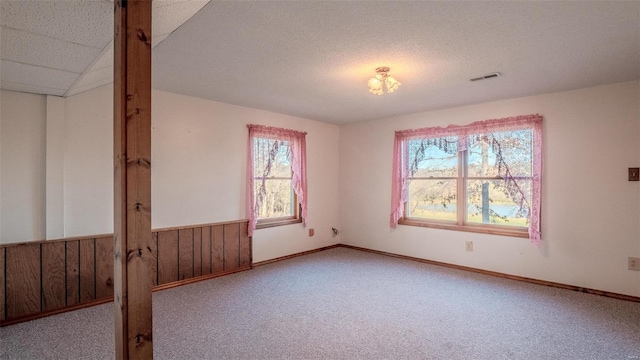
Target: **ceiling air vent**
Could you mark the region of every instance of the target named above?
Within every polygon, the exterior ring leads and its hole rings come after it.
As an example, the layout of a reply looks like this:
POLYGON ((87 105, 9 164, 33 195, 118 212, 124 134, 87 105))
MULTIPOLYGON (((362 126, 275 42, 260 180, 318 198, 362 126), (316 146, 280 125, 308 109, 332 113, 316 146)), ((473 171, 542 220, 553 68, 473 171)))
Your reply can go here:
POLYGON ((502 75, 498 72, 494 72, 496 73, 492 73, 476 77, 470 79, 470 81, 476 81, 493 78, 501 76, 502 75))

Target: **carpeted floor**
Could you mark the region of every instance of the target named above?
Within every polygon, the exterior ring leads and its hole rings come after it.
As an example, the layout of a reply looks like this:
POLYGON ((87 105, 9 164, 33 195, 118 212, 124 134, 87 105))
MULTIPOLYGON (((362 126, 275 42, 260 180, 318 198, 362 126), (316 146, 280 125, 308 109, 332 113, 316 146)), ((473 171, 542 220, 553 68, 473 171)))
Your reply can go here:
MULTIPOLYGON (((640 359, 640 303, 636 303, 498 278, 343 248, 338 248, 258 267, 253 270, 155 293, 153 297, 154 315, 154 355, 156 359, 549 359, 640 359)), ((114 357, 112 303, 0 329, 0 359, 108 359, 114 357)))

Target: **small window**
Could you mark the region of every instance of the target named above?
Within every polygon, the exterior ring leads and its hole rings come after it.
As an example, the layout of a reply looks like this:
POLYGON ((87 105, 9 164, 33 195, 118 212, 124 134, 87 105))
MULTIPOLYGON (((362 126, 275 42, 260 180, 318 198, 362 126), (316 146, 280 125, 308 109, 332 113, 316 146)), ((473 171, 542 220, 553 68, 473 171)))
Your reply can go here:
POLYGON ((249 152, 247 172, 248 178, 247 197, 248 201, 249 235, 253 234, 254 229, 298 223, 302 223, 306 226, 307 211, 306 202, 307 183, 306 178, 306 133, 292 130, 258 125, 248 125, 249 131, 249 152))
POLYGON ((401 224, 516 236, 529 237, 537 244, 539 240, 540 191, 541 153, 541 117, 537 115, 480 122, 465 126, 452 126, 445 128, 429 128, 396 132, 396 143, 394 153, 394 180, 391 225, 401 224))
POLYGON ((292 184, 293 174, 291 160, 291 147, 288 141, 277 140, 257 137, 253 139, 254 161, 254 197, 259 205, 257 228, 266 227, 271 224, 279 224, 283 221, 295 220, 300 223, 299 213, 297 206, 296 196, 292 184))

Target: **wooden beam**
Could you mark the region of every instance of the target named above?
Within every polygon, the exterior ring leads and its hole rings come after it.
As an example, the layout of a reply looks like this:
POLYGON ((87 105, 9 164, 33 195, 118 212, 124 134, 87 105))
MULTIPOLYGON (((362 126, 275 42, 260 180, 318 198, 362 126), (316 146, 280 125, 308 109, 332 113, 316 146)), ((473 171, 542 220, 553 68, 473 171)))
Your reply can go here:
POLYGON ((153 262, 151 224, 151 0, 116 0, 114 22, 114 228, 114 294, 116 359, 151 359, 153 355, 152 332, 152 300, 151 296, 153 284, 152 266, 153 262))

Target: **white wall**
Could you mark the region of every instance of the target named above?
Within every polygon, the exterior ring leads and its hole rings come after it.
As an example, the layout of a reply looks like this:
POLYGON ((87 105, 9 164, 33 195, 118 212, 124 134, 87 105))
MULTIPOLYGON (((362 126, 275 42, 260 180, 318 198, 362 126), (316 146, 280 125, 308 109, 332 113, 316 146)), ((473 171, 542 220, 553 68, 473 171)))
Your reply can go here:
POLYGON ((154 91, 153 103, 152 174, 152 215, 154 228, 246 218, 245 207, 246 165, 248 135, 247 124, 252 123, 293 129, 307 132, 308 203, 308 227, 316 230, 316 236, 308 237, 306 230, 299 224, 256 230, 253 238, 255 262, 338 243, 339 239, 331 237, 331 227, 339 226, 338 205, 339 126, 324 123, 159 91, 154 91))
POLYGON ((64 140, 64 185, 63 189, 64 207, 64 237, 113 233, 113 109, 113 90, 111 86, 105 86, 66 98, 65 109, 64 140))
POLYGON ((46 209, 45 213, 46 229, 46 239, 58 239, 64 237, 64 160, 65 138, 65 105, 66 101, 63 97, 47 96, 46 99, 46 209))
POLYGON ((45 239, 45 172, 46 100, 45 96, 28 94, 1 90, 0 95, 1 99, 0 120, 0 243, 45 239))
POLYGON ((344 243, 388 252, 505 273, 637 296, 640 296, 640 272, 627 270, 627 256, 640 256, 640 182, 627 182, 627 168, 640 166, 640 119, 639 82, 629 82, 572 91, 507 100, 350 125, 341 128, 340 152, 341 156, 341 215, 345 219, 341 238, 344 243), (406 226, 399 225, 395 231, 389 227, 391 188, 392 151, 394 131, 431 126, 462 125, 476 121, 538 112, 544 117, 543 134, 544 151, 542 229, 543 245, 539 250, 526 239, 406 226), (474 241, 474 252, 466 252, 464 243, 469 240, 474 241))
MULTIPOLYGON (((254 261, 261 261, 340 242, 379 250, 523 276, 632 295, 640 296, 640 273, 626 270, 628 256, 640 256, 640 183, 626 181, 627 168, 640 166, 640 83, 632 82, 495 102, 339 127, 319 122, 158 91, 153 91, 152 198, 154 228, 223 221, 244 218, 247 123, 258 123, 307 131, 309 186, 309 226, 317 230, 313 238, 299 224, 258 230, 254 237, 254 261), (525 239, 403 226, 393 231, 389 227, 391 155, 394 130, 469 122, 537 112, 544 116, 543 247, 538 250, 525 239), (474 240, 474 252, 464 252, 464 241, 474 240), (332 238, 330 227, 339 227, 342 237, 332 238)), ((64 237, 113 232, 112 122, 112 90, 109 85, 62 100, 8 91, 0 91, 0 243, 43 239, 46 225, 64 223, 64 237), (55 213, 45 216, 45 201, 56 197, 63 197, 65 217, 55 213), (45 146, 59 146, 63 141, 63 156, 44 156, 45 146), (46 171, 46 165, 55 170, 54 163, 62 164, 63 174, 46 171), (44 179, 48 176, 56 178, 59 184, 45 187, 44 179)))
MULTIPOLYGON (((253 238, 255 262, 338 243, 340 239, 331 237, 331 227, 338 227, 338 204, 339 127, 334 125, 154 90, 152 103, 152 227, 157 228, 245 219, 245 174, 248 134, 247 123, 255 123, 307 131, 309 211, 308 227, 316 229, 316 235, 311 238, 300 224, 257 230, 253 238)), ((66 107, 64 175, 65 237, 113 232, 112 90, 110 85, 67 98, 66 107)))

